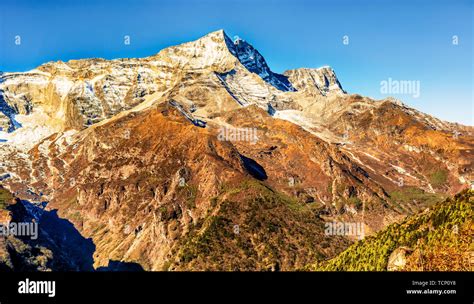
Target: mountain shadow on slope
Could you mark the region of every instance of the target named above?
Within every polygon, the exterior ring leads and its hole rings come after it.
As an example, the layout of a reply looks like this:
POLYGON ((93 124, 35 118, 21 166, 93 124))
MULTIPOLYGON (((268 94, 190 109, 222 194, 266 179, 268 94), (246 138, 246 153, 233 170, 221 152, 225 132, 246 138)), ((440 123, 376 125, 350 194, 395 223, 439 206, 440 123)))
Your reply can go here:
POLYGON ((264 168, 254 160, 243 155, 239 155, 243 163, 244 167, 250 175, 257 179, 261 181, 266 180, 268 177, 266 172, 264 168))

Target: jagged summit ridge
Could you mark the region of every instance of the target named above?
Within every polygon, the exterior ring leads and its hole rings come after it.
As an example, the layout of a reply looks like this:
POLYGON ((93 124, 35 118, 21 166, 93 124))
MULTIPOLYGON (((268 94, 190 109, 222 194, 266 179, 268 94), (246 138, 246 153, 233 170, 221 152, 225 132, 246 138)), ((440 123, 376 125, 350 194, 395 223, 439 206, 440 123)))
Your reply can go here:
MULTIPOLYGON (((264 80, 278 89, 282 91, 297 91, 284 75, 279 74, 272 72, 267 63, 264 57, 249 43, 242 39, 238 38, 229 47, 232 53, 239 59, 240 63, 246 67, 249 71, 258 75, 264 80)), ((229 41, 229 39, 226 35, 226 41, 229 41)))
POLYGON ((237 38, 234 42, 222 29, 210 33, 194 41, 165 49, 156 55, 152 56, 153 60, 161 61, 162 58, 168 58, 172 60, 174 65, 187 69, 210 69, 219 73, 227 73, 235 69, 237 62, 241 64, 250 72, 256 74, 269 84, 282 91, 296 91, 295 89, 285 76, 272 72, 263 56, 250 44, 244 40, 237 38))
POLYGON ((226 39, 229 39, 222 30, 219 30, 208 34, 194 41, 184 43, 179 45, 166 48, 161 51, 157 54, 149 58, 154 65, 161 67, 172 67, 190 70, 199 70, 210 69, 219 72, 226 72, 232 69, 235 65, 236 59, 229 50, 226 39))
POLYGON ((346 93, 342 87, 337 77, 335 72, 332 68, 328 66, 324 66, 316 69, 312 68, 302 68, 291 70, 285 71, 284 74, 298 90, 304 90, 312 93, 316 93, 325 96, 329 94, 334 93, 341 95, 346 93))

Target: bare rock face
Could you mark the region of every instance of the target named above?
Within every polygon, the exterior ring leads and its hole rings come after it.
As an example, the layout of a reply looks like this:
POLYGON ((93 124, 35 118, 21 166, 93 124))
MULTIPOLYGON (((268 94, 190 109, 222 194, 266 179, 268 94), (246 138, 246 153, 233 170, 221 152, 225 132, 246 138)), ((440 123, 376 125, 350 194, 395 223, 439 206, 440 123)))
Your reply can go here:
POLYGON ((264 58, 254 47, 247 42, 239 38, 234 41, 233 45, 229 45, 229 49, 233 55, 237 57, 242 65, 250 72, 258 75, 263 80, 276 88, 281 91, 289 91, 291 92, 296 91, 292 84, 286 76, 275 73, 271 71, 264 58))
MULTIPOLYGON (((59 125, 61 129, 72 128, 81 129, 140 103, 145 95, 156 92, 155 77, 149 67, 140 67, 140 64, 132 60, 111 62, 91 59, 92 60, 82 60, 65 63, 49 63, 39 67, 35 70, 25 73, 8 73, 3 75, 3 82, 0 84, 5 107, 10 107, 1 111, 7 116, 14 114, 25 115, 33 113, 44 112, 48 117, 51 125, 59 125)), ((10 128, 16 128, 12 122, 10 128)))
MULTIPOLYGON (((221 29, 194 41, 167 48, 152 56, 138 59, 89 59, 46 63, 27 73, 0 73, 0 182, 18 197, 35 203, 48 202, 47 211, 54 210, 93 252, 73 254, 86 256, 88 260, 68 264, 73 267, 105 268, 113 261, 136 263, 146 270, 294 269, 314 260, 332 257, 345 248, 353 239, 344 236, 327 238, 322 228, 325 221, 363 222, 369 235, 467 186, 473 178, 474 128, 447 123, 415 110, 393 99, 379 101, 345 92, 331 67, 289 70, 282 75, 272 72, 261 53, 241 38, 233 42, 221 29)), ((400 253, 394 259, 394 266, 401 258, 400 253)))
POLYGON ((326 96, 333 94, 338 95, 342 95, 346 93, 343 89, 333 69, 329 67, 323 67, 316 69, 310 69, 304 68, 286 71, 284 75, 288 77, 289 81, 299 90, 305 91, 309 93, 309 94, 326 96))
POLYGON ((398 271, 403 270, 407 262, 406 254, 412 252, 413 250, 407 247, 400 247, 396 249, 395 249, 389 257, 387 268, 388 271, 398 271))

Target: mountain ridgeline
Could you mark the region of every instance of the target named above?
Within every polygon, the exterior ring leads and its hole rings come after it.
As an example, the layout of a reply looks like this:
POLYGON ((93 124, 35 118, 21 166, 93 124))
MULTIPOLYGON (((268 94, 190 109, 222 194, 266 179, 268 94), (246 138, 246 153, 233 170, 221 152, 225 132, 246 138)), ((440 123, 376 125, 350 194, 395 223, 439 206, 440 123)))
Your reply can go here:
POLYGON ((307 266, 306 270, 333 271, 382 271, 386 270, 401 271, 472 271, 474 262, 472 258, 473 245, 472 238, 474 231, 473 219, 474 215, 474 190, 465 190, 455 196, 433 206, 416 215, 411 216, 400 223, 392 224, 376 234, 356 243, 332 259, 307 266))
MULTIPOLYGON (((243 39, 232 40, 220 29, 196 40, 167 48, 149 57, 108 60, 96 58, 46 63, 28 72, 0 74, 0 181, 3 193, 16 203, 2 204, 8 217, 39 222, 39 242, 12 236, 3 239, 3 265, 9 269, 62 270, 293 270, 298 269, 385 270, 392 252, 407 252, 407 269, 418 269, 412 255, 427 257, 430 246, 444 246, 448 243, 433 243, 430 232, 416 223, 408 229, 404 221, 420 217, 426 222, 433 222, 423 210, 438 210, 441 201, 457 215, 442 228, 468 221, 464 213, 471 200, 460 205, 456 202, 472 192, 463 192, 453 200, 444 200, 468 188, 474 178, 474 128, 444 121, 418 111, 392 98, 377 100, 346 92, 333 69, 329 67, 293 69, 280 74, 272 71, 262 54, 243 39), (328 235, 325 229, 328 223, 356 223, 363 228, 365 239, 354 244, 360 236, 346 234, 328 235), (377 258, 363 252, 372 251, 380 236, 389 241, 377 258), (403 232, 385 232, 404 228, 403 232), (355 263, 356 256, 365 262, 355 263)), ((459 224, 460 245, 451 249, 464 258, 466 225, 459 224)), ((422 265, 426 269, 444 269, 440 261, 422 265)), ((435 232, 442 227, 433 223, 435 232)))

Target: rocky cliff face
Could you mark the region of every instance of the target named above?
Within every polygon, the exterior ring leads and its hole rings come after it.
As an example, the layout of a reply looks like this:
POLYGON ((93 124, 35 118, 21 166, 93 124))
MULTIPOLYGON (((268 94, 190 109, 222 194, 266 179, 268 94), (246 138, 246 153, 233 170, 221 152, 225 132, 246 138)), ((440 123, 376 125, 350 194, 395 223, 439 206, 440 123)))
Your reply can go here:
POLYGON ((288 70, 283 74, 288 77, 289 80, 298 90, 308 92, 309 94, 326 96, 332 94, 338 95, 342 95, 346 93, 343 89, 333 69, 329 67, 324 67, 316 69, 310 69, 304 68, 293 70, 288 70))
MULTIPOLYGON (((1 183, 18 197, 34 204, 46 201, 48 213, 55 209, 63 223, 90 251, 68 254, 88 258, 60 263, 70 269, 88 269, 106 267, 113 261, 138 264, 146 270, 219 269, 291 270, 314 261, 333 257, 355 239, 350 236, 325 236, 324 223, 336 220, 362 222, 368 235, 468 186, 473 177, 473 128, 448 123, 419 112, 391 99, 380 101, 345 93, 332 68, 289 70, 282 75, 272 72, 262 55, 246 41, 229 39, 223 31, 216 31, 194 41, 165 49, 147 58, 114 60, 92 59, 47 63, 27 73, 5 73, 0 76, 0 124, 1 183)), ((46 216, 48 227, 58 222, 46 216)))

